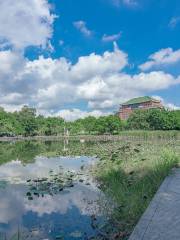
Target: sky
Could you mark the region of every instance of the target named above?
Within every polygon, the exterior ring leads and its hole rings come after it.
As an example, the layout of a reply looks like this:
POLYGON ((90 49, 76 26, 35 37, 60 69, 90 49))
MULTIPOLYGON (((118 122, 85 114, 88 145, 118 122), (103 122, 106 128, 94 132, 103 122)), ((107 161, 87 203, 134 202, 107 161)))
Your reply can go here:
POLYGON ((46 116, 60 116, 69 121, 88 116, 99 116, 117 112, 120 104, 131 98, 147 95, 161 100, 166 107, 173 109, 180 109, 180 0, 64 0, 8 0, 4 1, 0 0, 0 104, 6 111, 13 111, 21 109, 23 105, 37 108, 37 112, 46 116))

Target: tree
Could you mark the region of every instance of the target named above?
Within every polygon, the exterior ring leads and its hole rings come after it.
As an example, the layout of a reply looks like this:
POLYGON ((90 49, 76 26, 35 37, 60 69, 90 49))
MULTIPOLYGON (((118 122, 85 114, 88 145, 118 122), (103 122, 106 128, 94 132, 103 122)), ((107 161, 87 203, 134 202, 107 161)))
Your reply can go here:
POLYGON ((133 112, 130 116, 127 121, 127 128, 130 129, 137 129, 146 130, 150 129, 150 126, 148 120, 147 122, 148 116, 148 112, 143 110, 144 111, 140 110, 137 110, 133 112))
POLYGON ((120 130, 122 130, 122 122, 119 117, 120 116, 114 115, 108 115, 110 116, 106 116, 107 128, 107 132, 112 133, 110 134, 119 133, 120 130))
POLYGON ((100 117, 97 119, 96 120, 95 128, 96 132, 98 132, 99 134, 110 133, 108 134, 113 134, 118 133, 121 129, 122 131, 122 122, 118 116, 114 115, 110 115, 108 116, 104 116, 100 117))
POLYGON ((72 134, 117 134, 123 129, 132 129, 155 130, 180 130, 180 110, 171 111, 162 109, 138 110, 132 113, 127 121, 121 121, 119 117, 115 115, 102 116, 97 118, 92 116, 87 117, 83 119, 79 119, 73 122, 65 122, 62 118, 58 117, 46 117, 39 115, 38 117, 36 114, 36 109, 25 106, 19 111, 12 113, 7 112, 2 108, 0 106, 0 136, 7 136, 22 135, 26 136, 41 135, 56 135, 64 133, 64 126, 69 129, 71 135, 72 134))
POLYGON ((148 114, 148 118, 147 120, 149 124, 151 129, 154 130, 173 130, 175 126, 175 120, 173 112, 167 110, 155 109, 151 109, 153 110, 149 110, 148 114))
POLYGON ((128 127, 130 129, 134 129, 153 130, 179 130, 180 128, 180 111, 171 111, 163 109, 151 109, 149 110, 138 110, 131 114, 127 121, 128 127))
POLYGON ((20 123, 21 123, 22 127, 22 134, 26 136, 31 136, 36 134, 36 131, 38 127, 37 124, 35 117, 36 117, 36 109, 28 107, 29 106, 24 106, 21 110, 20 112, 16 113, 16 116, 20 123))
POLYGON ((96 118, 92 116, 87 116, 89 117, 84 118, 82 122, 83 125, 86 132, 88 132, 90 135, 90 133, 94 133, 95 131, 95 127, 97 119, 96 118))
POLYGON ((173 112, 175 117, 175 130, 180 130, 180 110, 175 111, 173 112))
POLYGON ((42 116, 38 116, 36 119, 38 127, 38 133, 41 135, 46 135, 50 136, 51 135, 55 135, 62 134, 64 129, 64 120, 62 118, 58 117, 48 117, 46 118, 42 116))

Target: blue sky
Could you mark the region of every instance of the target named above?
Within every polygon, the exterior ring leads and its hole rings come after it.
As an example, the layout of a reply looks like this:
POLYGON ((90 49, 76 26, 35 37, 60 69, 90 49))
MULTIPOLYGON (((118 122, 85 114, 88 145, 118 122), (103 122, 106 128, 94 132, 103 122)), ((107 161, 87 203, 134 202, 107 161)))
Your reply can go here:
POLYGON ((56 115, 64 117, 69 120, 90 115, 97 116, 117 111, 120 103, 130 98, 145 95, 155 96, 163 101, 166 106, 177 109, 180 105, 180 1, 176 0, 70 0, 22 0, 16 1, 9 0, 0 3, 0 59, 1 63, 0 70, 0 105, 9 111, 19 110, 24 104, 36 107, 39 113, 46 115, 56 115))
POLYGON ((156 1, 148 0, 138 1, 138 6, 129 6, 120 2, 119 7, 115 6, 111 0, 77 0, 76 3, 72 0, 63 0, 59 1, 52 1, 55 7, 57 15, 61 15, 55 22, 54 28, 55 32, 54 37, 54 44, 59 51, 56 56, 60 53, 69 57, 67 53, 60 48, 59 49, 58 42, 62 38, 73 52, 71 58, 76 59, 81 55, 86 55, 94 51, 101 54, 107 49, 112 50, 112 46, 111 42, 107 43, 102 43, 101 39, 104 34, 111 35, 121 32, 122 33, 120 38, 117 42, 121 48, 128 53, 132 61, 139 65, 143 61, 145 61, 150 54, 157 51, 162 48, 166 48, 170 46, 176 49, 179 49, 180 36, 179 32, 180 28, 180 24, 178 24, 173 28, 168 27, 172 17, 178 17, 180 13, 180 2, 176 0, 171 1, 167 0, 160 0, 156 1), (87 28, 93 31, 93 36, 88 39, 82 35, 74 28, 72 23, 81 20, 86 21, 87 28))

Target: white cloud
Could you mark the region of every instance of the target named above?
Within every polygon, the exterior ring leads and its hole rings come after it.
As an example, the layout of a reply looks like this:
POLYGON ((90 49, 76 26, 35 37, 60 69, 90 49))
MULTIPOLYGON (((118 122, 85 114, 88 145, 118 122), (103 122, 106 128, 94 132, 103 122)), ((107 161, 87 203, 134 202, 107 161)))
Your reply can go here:
POLYGON ((73 121, 80 118, 84 118, 88 116, 92 116, 96 117, 103 116, 111 113, 105 113, 99 110, 89 111, 83 111, 79 109, 73 108, 75 109, 69 110, 70 109, 65 109, 61 110, 56 113, 56 116, 59 116, 63 118, 68 121, 73 121))
POLYGON ((110 99, 112 100, 107 99, 109 100, 97 101, 99 100, 95 101, 88 101, 88 105, 90 108, 94 108, 94 109, 98 108, 103 109, 109 109, 113 108, 113 107, 118 105, 120 103, 118 99, 118 101, 115 101, 115 99, 110 99))
POLYGON ((24 58, 21 54, 13 52, 9 50, 0 52, 0 60, 1 64, 0 69, 0 104, 5 105, 9 104, 13 106, 26 102, 39 108, 48 109, 59 109, 69 102, 73 102, 83 97, 78 95, 78 89, 81 84, 87 80, 93 78, 98 75, 103 76, 121 70, 127 63, 127 55, 121 51, 115 45, 114 52, 106 52, 102 55, 92 54, 88 56, 80 57, 76 64, 73 65, 64 58, 55 59, 40 57, 36 60, 30 61, 24 58), (5 78, 7 82, 3 82, 5 78))
POLYGON ((17 53, 10 51, 12 50, 8 50, 6 51, 0 51, 0 58, 1 62, 0 67, 1 76, 5 76, 10 74, 13 73, 19 69, 21 69, 23 62, 25 61, 23 57, 17 53))
POLYGON ((158 96, 151 96, 154 98, 161 101, 164 107, 170 110, 180 110, 180 106, 178 106, 172 103, 165 101, 162 97, 158 96))
POLYGON ((5 51, 0 51, 0 105, 11 111, 19 109, 24 103, 38 108, 38 112, 48 115, 60 115, 66 117, 66 119, 74 119, 89 115, 98 115, 118 109, 120 103, 130 98, 150 93, 153 91, 165 89, 173 85, 180 83, 180 77, 175 77, 162 71, 155 71, 148 73, 142 73, 134 75, 130 75, 123 72, 123 70, 128 64, 128 59, 127 54, 120 50, 116 44, 114 44, 114 50, 105 52, 101 55, 93 53, 87 56, 81 56, 74 65, 65 58, 54 59, 50 58, 45 58, 41 56, 37 59, 32 61, 24 58, 19 52, 5 51), (87 110, 83 111, 76 109, 72 111, 68 110, 68 105, 73 104, 78 106, 79 102, 83 102, 87 106, 87 110))
POLYGON ((74 27, 80 31, 81 33, 87 37, 88 37, 92 36, 93 32, 87 28, 86 24, 87 23, 81 20, 79 21, 77 21, 73 22, 74 27))
POLYGON ((110 75, 89 80, 79 87, 80 91, 79 93, 82 97, 88 101, 89 107, 97 109, 108 109, 117 108, 119 103, 129 99, 130 98, 142 95, 147 94, 152 91, 166 89, 171 86, 180 83, 180 81, 178 78, 176 79, 171 75, 165 73, 161 71, 157 72, 155 71, 148 73, 142 73, 135 75, 130 75, 122 73, 114 73, 110 75))
POLYGON ((168 25, 169 27, 173 29, 174 28, 178 25, 176 24, 179 24, 180 20, 180 16, 176 16, 178 17, 172 17, 168 25))
POLYGON ((178 106, 172 103, 166 103, 165 107, 166 106, 169 110, 180 110, 180 106, 178 106))
POLYGON ((47 0, 20 0, 16 1, 12 0, 8 0, 4 1, 0 1, 0 44, 1 48, 7 46, 7 45, 12 46, 19 49, 22 49, 28 46, 37 46, 46 47, 47 44, 52 35, 52 26, 55 16, 56 15, 51 14, 50 10, 50 6, 47 0))
POLYGON ((160 89, 165 89, 172 85, 177 84, 180 82, 179 79, 175 79, 172 75, 165 73, 161 71, 153 71, 155 72, 146 73, 142 73, 133 76, 133 84, 136 85, 132 87, 135 89, 136 87, 137 91, 139 89, 146 91, 152 91, 160 89))
POLYGON ((105 81, 103 81, 103 79, 99 77, 95 77, 95 78, 88 80, 90 81, 85 82, 81 85, 78 88, 78 92, 77 90, 78 95, 84 98, 85 99, 91 100, 97 97, 98 95, 100 99, 101 92, 104 92, 106 87, 107 87, 107 85, 105 81))
POLYGON ((8 112, 20 111, 24 105, 28 105, 29 104, 25 102, 22 104, 12 104, 14 103, 7 104, 1 103, 0 106, 6 110, 8 112))
POLYGON ((165 48, 167 49, 162 49, 156 52, 149 56, 149 61, 146 62, 140 65, 139 68, 143 71, 145 71, 157 66, 168 65, 168 64, 172 64, 176 63, 180 61, 180 49, 179 49, 175 51, 174 52, 172 48, 165 48))
POLYGON ((39 116, 39 114, 44 116, 47 117, 51 116, 52 117, 61 117, 67 121, 74 121, 78 119, 87 117, 88 116, 92 116, 96 117, 103 116, 107 114, 108 114, 108 112, 106 113, 100 110, 94 110, 90 111, 86 110, 82 110, 78 108, 71 108, 73 109, 65 108, 67 109, 62 109, 58 111, 55 112, 55 111, 47 109, 38 109, 37 113, 39 116))
POLYGON ((104 34, 102 38, 102 41, 105 42, 110 42, 117 41, 121 36, 121 32, 119 32, 119 33, 111 35, 108 35, 104 34))
POLYGON ((116 43, 114 43, 114 52, 105 51, 103 55, 98 55, 94 53, 93 53, 88 56, 84 56, 79 58, 77 63, 72 67, 72 72, 75 76, 84 81, 84 78, 88 79, 94 77, 94 76, 103 75, 109 74, 113 72, 117 72, 123 69, 128 63, 127 54, 120 50, 119 49, 116 43))

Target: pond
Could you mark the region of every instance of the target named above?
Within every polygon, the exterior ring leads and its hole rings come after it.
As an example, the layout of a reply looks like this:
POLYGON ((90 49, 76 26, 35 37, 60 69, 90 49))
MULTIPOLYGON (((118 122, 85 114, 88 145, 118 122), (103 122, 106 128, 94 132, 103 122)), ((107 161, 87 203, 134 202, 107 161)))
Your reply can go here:
POLYGON ((98 233, 97 226, 103 225, 106 221, 101 208, 101 204, 104 200, 104 196, 98 188, 89 171, 90 166, 98 160, 94 157, 80 156, 71 157, 69 156, 56 155, 61 152, 65 148, 62 142, 18 142, 12 143, 8 143, 0 143, 0 235, 0 239, 6 240, 13 239, 22 239, 39 240, 62 239, 66 240, 73 239, 92 239, 98 233))

